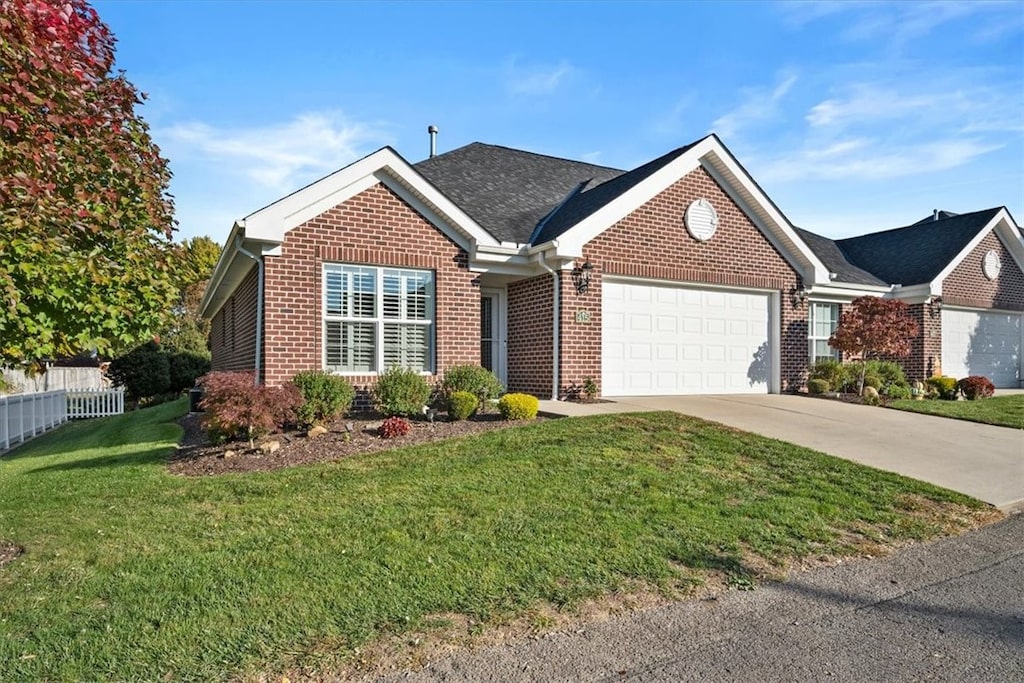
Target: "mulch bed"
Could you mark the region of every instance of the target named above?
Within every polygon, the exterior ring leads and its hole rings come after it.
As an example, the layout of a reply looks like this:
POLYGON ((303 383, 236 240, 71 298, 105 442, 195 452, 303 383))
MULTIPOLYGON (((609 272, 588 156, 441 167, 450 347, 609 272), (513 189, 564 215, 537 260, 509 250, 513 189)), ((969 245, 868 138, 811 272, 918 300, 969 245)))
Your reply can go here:
MULTIPOLYGON (((507 428, 522 423, 503 420, 497 413, 480 415, 464 421, 450 422, 440 419, 432 423, 425 420, 410 420, 413 429, 406 435, 385 440, 376 435, 383 418, 376 416, 363 416, 342 418, 327 426, 328 432, 311 439, 302 431, 293 431, 272 435, 258 442, 256 449, 250 449, 248 442, 211 444, 201 424, 202 414, 189 414, 178 421, 185 432, 177 451, 170 456, 168 466, 171 472, 186 476, 198 476, 275 470, 292 466, 334 461, 357 454, 373 453, 507 428), (260 443, 277 441, 280 447, 270 454, 259 450, 260 443)), ((546 419, 539 416, 536 421, 546 419)))

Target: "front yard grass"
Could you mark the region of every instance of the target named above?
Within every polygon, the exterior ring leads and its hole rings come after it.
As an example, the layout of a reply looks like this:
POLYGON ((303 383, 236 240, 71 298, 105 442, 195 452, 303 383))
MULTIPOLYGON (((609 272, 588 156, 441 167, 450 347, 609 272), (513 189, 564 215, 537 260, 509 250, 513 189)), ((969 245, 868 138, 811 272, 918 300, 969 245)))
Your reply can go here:
POLYGON ((1024 429, 1024 394, 1002 395, 974 401, 914 400, 893 401, 889 404, 891 408, 977 422, 994 425, 1024 429))
POLYGON ((740 587, 759 577, 755 567, 782 567, 799 558, 851 554, 958 531, 994 514, 985 504, 955 493, 780 442, 666 412, 557 420, 429 445, 268 473, 185 479, 168 473, 164 461, 181 433, 172 421, 186 409, 182 400, 127 415, 67 425, 0 458, 0 538, 25 548, 23 556, 0 567, 0 680, 219 680, 286 671, 329 674, 347 667, 360 647, 377 638, 433 625, 456 613, 492 625, 548 604, 568 611, 588 598, 651 587, 673 596, 716 570, 740 587))

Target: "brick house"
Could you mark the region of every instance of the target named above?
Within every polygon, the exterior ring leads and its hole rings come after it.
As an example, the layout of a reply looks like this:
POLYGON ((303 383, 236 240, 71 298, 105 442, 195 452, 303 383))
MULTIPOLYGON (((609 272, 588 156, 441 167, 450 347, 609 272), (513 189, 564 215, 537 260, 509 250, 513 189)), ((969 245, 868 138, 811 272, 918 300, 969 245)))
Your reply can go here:
POLYGON ((349 377, 356 387, 370 386, 381 369, 400 363, 436 379, 455 363, 478 363, 493 370, 509 389, 560 398, 592 377, 607 396, 700 393, 764 393, 798 389, 810 361, 830 352, 826 341, 844 304, 863 294, 907 299, 924 330, 907 365, 911 377, 929 376, 940 364, 950 375, 989 374, 999 386, 1018 386, 1021 375, 1024 239, 1005 207, 961 216, 943 213, 904 228, 837 242, 793 226, 714 134, 627 172, 478 142, 412 165, 390 148, 382 149, 236 222, 202 303, 202 314, 210 319, 214 370, 254 369, 266 383, 281 383, 303 369, 323 369, 349 377))

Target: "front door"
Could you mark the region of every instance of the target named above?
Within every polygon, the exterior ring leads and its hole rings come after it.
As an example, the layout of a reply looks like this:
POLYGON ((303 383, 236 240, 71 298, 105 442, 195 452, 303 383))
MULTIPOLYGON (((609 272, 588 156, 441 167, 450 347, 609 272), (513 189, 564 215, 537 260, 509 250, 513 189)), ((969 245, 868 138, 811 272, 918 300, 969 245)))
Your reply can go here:
POLYGON ((505 342, 503 308, 504 308, 503 293, 497 290, 484 290, 481 294, 480 317, 480 365, 485 368, 495 373, 502 383, 506 385, 505 368, 505 342))

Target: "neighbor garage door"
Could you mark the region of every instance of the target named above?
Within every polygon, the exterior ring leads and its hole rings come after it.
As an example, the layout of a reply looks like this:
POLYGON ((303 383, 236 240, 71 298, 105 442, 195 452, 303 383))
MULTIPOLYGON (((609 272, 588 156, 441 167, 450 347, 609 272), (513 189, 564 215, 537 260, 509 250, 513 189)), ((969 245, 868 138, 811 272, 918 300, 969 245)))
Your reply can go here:
POLYGON ((1020 386, 1022 335, 1021 315, 1016 313, 986 312, 943 308, 942 313, 942 371, 945 375, 961 378, 971 375, 982 375, 988 377, 997 387, 1016 388, 1020 386))
POLYGON ((609 396, 694 394, 707 393, 767 393, 772 363, 769 342, 769 294, 698 289, 674 286, 627 283, 606 280, 603 284, 602 333, 602 393, 609 396))

